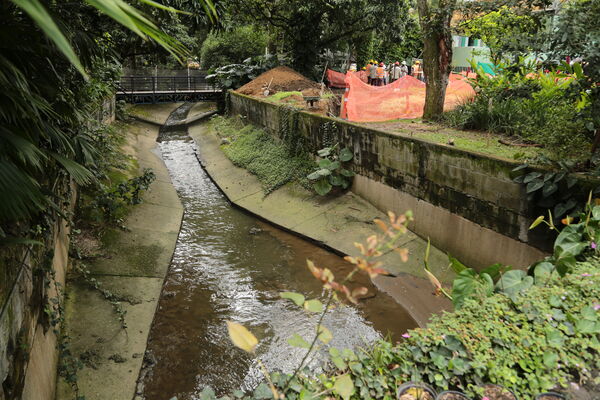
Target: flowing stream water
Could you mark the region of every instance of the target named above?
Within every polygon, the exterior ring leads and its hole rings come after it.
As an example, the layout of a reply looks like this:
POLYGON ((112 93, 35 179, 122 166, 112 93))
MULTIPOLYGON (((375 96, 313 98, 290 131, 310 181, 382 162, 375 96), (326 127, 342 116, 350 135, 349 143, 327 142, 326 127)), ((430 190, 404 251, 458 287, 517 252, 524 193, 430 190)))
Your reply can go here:
MULTIPOLYGON (((289 346, 286 340, 296 332, 310 341, 315 333, 316 316, 300 309, 288 300, 280 299, 279 292, 286 291, 300 292, 309 298, 325 298, 321 286, 306 268, 306 259, 310 257, 317 265, 329 267, 337 276, 344 276, 350 267, 342 258, 300 238, 275 228, 232 206, 200 166, 195 154, 195 145, 185 128, 175 128, 171 124, 186 117, 190 105, 184 105, 173 112, 159 136, 159 149, 185 210, 177 244, 150 334, 148 350, 156 361, 144 378, 144 397, 148 400, 168 400, 177 395, 177 400, 196 399, 205 386, 209 385, 222 394, 241 388, 247 390, 253 388, 262 378, 256 359, 233 346, 227 334, 226 321, 230 320, 243 324, 260 339, 256 354, 270 370, 292 371, 307 350, 289 346)), ((325 316, 324 325, 330 329, 334 337, 330 345, 341 349, 362 347, 388 334, 395 340, 408 329, 417 327, 408 313, 389 296, 377 290, 366 277, 360 276, 352 284, 366 286, 371 296, 359 305, 338 307, 325 316)), ((324 355, 317 355, 310 363, 315 369, 324 355)))

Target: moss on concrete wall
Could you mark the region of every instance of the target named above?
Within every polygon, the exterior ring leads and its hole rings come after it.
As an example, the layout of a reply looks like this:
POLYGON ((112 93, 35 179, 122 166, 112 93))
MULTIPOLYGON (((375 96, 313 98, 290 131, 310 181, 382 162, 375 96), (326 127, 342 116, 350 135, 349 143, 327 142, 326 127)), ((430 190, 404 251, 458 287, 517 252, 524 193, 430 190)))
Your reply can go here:
MULTIPOLYGON (((479 226, 541 250, 547 250, 552 240, 545 230, 528 231, 528 226, 535 215, 522 186, 512 181, 511 171, 518 163, 415 138, 405 137, 344 121, 297 110, 294 117, 296 134, 302 136, 308 151, 314 152, 332 141, 352 149, 354 153, 353 169, 357 174, 423 201, 457 215, 479 226)), ((229 114, 243 116, 248 122, 265 128, 274 135, 280 136, 287 127, 283 126, 280 106, 233 92, 229 97, 229 114)), ((415 230, 418 235, 429 236, 430 232, 415 230)), ((452 251, 452 247, 437 243, 442 248, 452 251)), ((444 229, 454 229, 450 225, 444 229)), ((430 224, 438 223, 432 220, 430 224)))

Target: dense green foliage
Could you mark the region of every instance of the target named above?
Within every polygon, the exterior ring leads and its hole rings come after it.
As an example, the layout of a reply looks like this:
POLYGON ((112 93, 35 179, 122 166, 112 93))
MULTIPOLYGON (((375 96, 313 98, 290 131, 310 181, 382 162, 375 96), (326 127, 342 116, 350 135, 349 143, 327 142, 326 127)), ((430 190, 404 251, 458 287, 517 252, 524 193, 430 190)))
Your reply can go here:
POLYGON ((522 38, 529 37, 535 36, 540 26, 532 16, 519 14, 512 10, 508 6, 504 6, 499 9, 470 20, 463 27, 465 35, 482 39, 490 52, 490 57, 493 63, 497 64, 502 61, 505 55, 509 54, 513 57, 526 54, 533 49, 527 41, 522 38))
POLYGON ((214 72, 205 78, 210 82, 214 82, 225 91, 229 89, 237 89, 255 78, 262 73, 279 65, 279 61, 277 57, 269 55, 245 59, 242 63, 224 65, 216 68, 214 72))
POLYGON ((499 68, 499 74, 495 77, 488 77, 479 67, 477 80, 471 81, 477 93, 475 100, 458 107, 444 116, 451 125, 461 128, 482 130, 513 135, 521 139, 543 144, 547 156, 552 159, 568 158, 578 160, 589 158, 593 136, 589 125, 592 120, 591 107, 582 102, 582 96, 577 87, 579 79, 572 79, 561 73, 544 73, 521 61, 516 64, 510 65, 503 64, 499 68))
POLYGON ((356 44, 364 42, 364 38, 374 31, 377 35, 386 36, 391 40, 397 40, 403 35, 409 6, 408 1, 366 0, 287 0, 274 2, 267 0, 224 0, 225 8, 234 21, 263 25, 271 32, 274 39, 270 46, 274 53, 287 53, 294 69, 309 77, 320 78, 327 50, 334 51, 348 51, 352 54, 356 54, 356 44))
POLYGON ((552 38, 548 46, 549 60, 553 63, 560 63, 568 56, 582 62, 583 74, 585 78, 578 80, 575 89, 582 94, 582 99, 586 104, 593 124, 588 125, 588 129, 596 131, 593 150, 597 150, 600 140, 600 84, 600 47, 598 43, 600 39, 600 26, 597 22, 600 17, 600 0, 578 0, 566 3, 558 16, 556 24, 553 28, 552 38))
POLYGON ((357 57, 358 64, 364 66, 371 59, 382 61, 388 64, 405 61, 412 66, 412 58, 419 58, 422 54, 423 46, 421 29, 417 20, 413 15, 409 14, 406 18, 405 26, 398 38, 395 34, 382 33, 372 34, 371 39, 365 52, 357 57))
POLYGON ((0 80, 3 89, 0 95, 0 124, 2 131, 0 138, 0 238, 6 234, 20 236, 27 235, 27 221, 48 210, 60 211, 64 200, 53 190, 70 177, 78 184, 87 184, 95 179, 95 170, 101 162, 98 134, 101 130, 95 116, 103 100, 113 92, 112 82, 118 77, 120 65, 114 57, 114 44, 108 29, 130 30, 143 39, 153 39, 174 55, 180 56, 186 52, 182 45, 168 36, 138 10, 119 0, 94 1, 90 0, 66 4, 61 2, 12 0, 3 4, 0 19, 0 35, 3 45, 0 80))
POLYGON ((346 148, 339 149, 337 144, 330 147, 326 147, 316 152, 319 158, 316 169, 306 177, 312 181, 313 189, 321 196, 327 195, 334 187, 346 189, 352 185, 352 178, 355 174, 344 164, 351 161, 353 157, 353 153, 350 149, 346 148))
POLYGON ((227 157, 236 165, 246 169, 257 177, 262 184, 266 195, 289 182, 299 182, 305 186, 307 185, 305 177, 315 165, 306 155, 296 153, 284 143, 278 142, 269 134, 250 125, 244 125, 222 117, 213 117, 212 122, 219 136, 230 142, 223 145, 223 149, 227 157))
POLYGON ((235 28, 231 31, 217 32, 209 34, 203 42, 200 52, 200 63, 202 69, 210 69, 231 64, 239 64, 248 58, 263 54, 267 43, 267 34, 262 30, 253 26, 248 25, 235 28))
MULTIPOLYGON (((372 399, 394 399, 397 385, 409 381, 425 382, 440 390, 450 388, 459 389, 476 398, 481 395, 481 385, 490 382, 500 384, 512 390, 521 398, 531 398, 536 394, 555 389, 565 389, 569 382, 589 382, 600 367, 600 310, 600 259, 591 256, 587 261, 578 263, 570 273, 561 278, 557 275, 551 277, 543 284, 534 286, 524 293, 512 298, 499 293, 483 299, 467 299, 460 311, 434 316, 428 327, 409 331, 403 342, 396 345, 386 341, 380 342, 373 347, 356 353, 348 350, 329 349, 333 364, 327 373, 314 377, 308 372, 292 381, 285 393, 287 399, 307 399, 319 397, 318 393, 336 393, 336 382, 350 378, 351 389, 348 397, 339 395, 335 398, 372 399)), ((272 398, 268 387, 262 384, 250 398, 265 399, 272 398)), ((278 388, 284 388, 288 376, 275 373, 271 378, 278 388)), ((202 399, 215 399, 211 390, 206 390, 202 399)), ((242 398, 244 393, 236 393, 235 398, 242 398)))

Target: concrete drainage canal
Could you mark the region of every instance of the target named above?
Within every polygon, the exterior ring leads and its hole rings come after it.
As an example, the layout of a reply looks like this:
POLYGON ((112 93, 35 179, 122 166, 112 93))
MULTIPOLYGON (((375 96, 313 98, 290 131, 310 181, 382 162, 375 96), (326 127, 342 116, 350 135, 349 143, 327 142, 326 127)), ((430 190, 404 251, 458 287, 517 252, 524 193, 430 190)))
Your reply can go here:
MULTIPOLYGON (((142 370, 137 393, 147 400, 166 400, 176 396, 178 400, 195 399, 207 384, 222 394, 238 389, 249 390, 261 380, 262 375, 255 359, 233 346, 227 334, 226 321, 231 320, 246 325, 260 340, 257 353, 269 370, 293 371, 306 350, 288 346, 287 339, 296 333, 306 338, 313 338, 317 316, 308 314, 278 295, 283 291, 295 291, 313 298, 324 295, 320 283, 315 280, 306 267, 306 259, 310 257, 317 265, 330 267, 337 276, 350 267, 340 257, 295 236, 275 228, 233 207, 209 178, 196 159, 194 142, 187 134, 187 128, 172 126, 185 117, 191 106, 185 105, 173 111, 159 137, 159 149, 185 209, 185 213, 175 251, 150 334, 146 358, 146 367, 142 370)), ((329 345, 338 348, 355 348, 389 335, 396 341, 407 329, 416 327, 416 323, 391 297, 379 291, 362 275, 355 284, 367 286, 372 296, 357 306, 338 307, 325 316, 324 325, 332 331, 334 338, 329 345)), ((312 359, 311 367, 316 369, 324 354, 312 359)))

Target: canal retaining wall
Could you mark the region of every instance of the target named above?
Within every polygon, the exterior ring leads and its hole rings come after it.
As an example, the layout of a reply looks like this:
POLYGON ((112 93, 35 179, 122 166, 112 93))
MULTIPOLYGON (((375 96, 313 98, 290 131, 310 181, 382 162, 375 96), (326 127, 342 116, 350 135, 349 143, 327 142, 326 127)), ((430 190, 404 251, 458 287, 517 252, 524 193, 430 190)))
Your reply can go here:
MULTIPOLYGON (((54 399, 56 386, 58 355, 56 332, 60 329, 60 313, 58 304, 62 302, 65 279, 68 268, 68 255, 70 243, 70 224, 63 218, 59 217, 46 228, 45 242, 40 245, 34 244, 6 246, 0 247, 0 383, 0 399, 45 400, 54 399)), ((108 124, 115 120, 115 99, 113 95, 100 103, 92 115, 98 122, 108 124)), ((65 215, 73 214, 78 187, 67 179, 63 179, 57 186, 64 197, 69 198, 63 211, 65 215)))
POLYGON ((399 135, 344 121, 281 106, 230 91, 227 101, 227 112, 233 116, 240 116, 248 122, 264 128, 277 137, 295 143, 311 153, 332 143, 338 143, 353 150, 354 156, 352 168, 356 174, 352 191, 368 200, 381 210, 401 212, 411 209, 416 217, 411 230, 472 267, 483 267, 498 262, 519 267, 526 266, 543 257, 551 241, 547 232, 542 229, 529 232, 528 228, 534 216, 522 185, 512 182, 511 171, 518 163, 406 136, 399 135))

